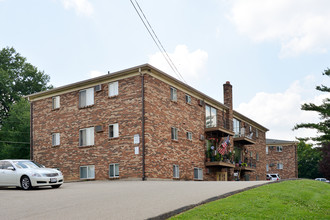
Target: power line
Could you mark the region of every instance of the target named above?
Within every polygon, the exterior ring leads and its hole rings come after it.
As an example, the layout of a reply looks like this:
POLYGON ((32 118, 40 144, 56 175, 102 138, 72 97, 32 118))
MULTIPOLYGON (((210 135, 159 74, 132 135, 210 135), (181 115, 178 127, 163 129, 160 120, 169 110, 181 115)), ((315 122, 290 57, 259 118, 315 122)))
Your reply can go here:
POLYGON ((166 51, 158 37, 150 24, 143 11, 136 0, 135 1, 144 18, 144 19, 143 19, 135 5, 132 0, 130 0, 130 1, 133 6, 135 10, 139 16, 145 27, 149 33, 153 40, 156 45, 167 62, 175 74, 180 78, 186 83, 186 82, 178 70, 170 57, 166 51), (146 21, 148 25, 148 26, 146 24, 144 20, 145 19, 146 21), (149 25, 150 29, 148 28, 149 25), (150 32, 152 31, 152 33, 150 32), (151 28, 151 31, 150 30, 151 28))

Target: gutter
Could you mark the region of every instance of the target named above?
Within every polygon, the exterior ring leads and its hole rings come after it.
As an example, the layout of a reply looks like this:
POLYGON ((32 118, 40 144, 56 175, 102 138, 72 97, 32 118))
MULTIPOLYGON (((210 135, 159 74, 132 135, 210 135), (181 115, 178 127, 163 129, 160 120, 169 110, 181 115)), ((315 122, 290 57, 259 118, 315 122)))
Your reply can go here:
POLYGON ((141 87, 142 105, 142 139, 142 181, 145 181, 146 177, 145 179, 145 106, 144 89, 144 75, 141 71, 141 68, 139 68, 139 72, 141 76, 141 87))
POLYGON ((30 160, 33 160, 33 102, 30 102, 30 160))

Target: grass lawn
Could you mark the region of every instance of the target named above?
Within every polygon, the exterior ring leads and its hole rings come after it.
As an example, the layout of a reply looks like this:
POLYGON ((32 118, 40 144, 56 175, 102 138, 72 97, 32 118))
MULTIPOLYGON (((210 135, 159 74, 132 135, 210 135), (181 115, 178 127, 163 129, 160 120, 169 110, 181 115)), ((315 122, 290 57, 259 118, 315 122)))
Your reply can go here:
POLYGON ((250 190, 216 201, 203 205, 197 207, 179 215, 175 216, 170 219, 330 219, 330 184, 313 180, 294 180, 292 181, 285 181, 266 185, 250 190))

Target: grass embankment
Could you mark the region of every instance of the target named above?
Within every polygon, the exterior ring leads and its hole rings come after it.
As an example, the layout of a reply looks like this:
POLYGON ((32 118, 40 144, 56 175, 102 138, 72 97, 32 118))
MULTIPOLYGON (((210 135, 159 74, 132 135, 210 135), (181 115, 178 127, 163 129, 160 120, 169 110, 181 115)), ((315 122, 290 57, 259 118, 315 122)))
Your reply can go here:
POLYGON ((200 206, 176 216, 170 219, 330 219, 330 184, 312 180, 295 180, 293 181, 287 181, 266 185, 250 190, 216 201, 200 206))

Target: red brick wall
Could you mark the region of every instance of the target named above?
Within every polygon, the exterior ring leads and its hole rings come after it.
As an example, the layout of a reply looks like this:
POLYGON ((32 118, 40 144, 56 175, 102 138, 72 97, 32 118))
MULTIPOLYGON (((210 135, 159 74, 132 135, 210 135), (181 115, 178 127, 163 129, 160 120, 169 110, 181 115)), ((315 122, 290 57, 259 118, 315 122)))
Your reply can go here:
POLYGON ((153 77, 145 75, 145 86, 146 126, 146 177, 150 178, 173 179, 173 165, 179 165, 179 169, 180 179, 187 179, 192 180, 194 167, 203 168, 205 174, 204 162, 205 160, 205 152, 204 141, 199 141, 199 136, 204 133, 204 107, 198 106, 198 99, 191 97, 191 104, 187 104, 185 98, 186 93, 177 88, 177 102, 170 101, 170 90, 171 86, 153 77), (171 127, 178 127, 178 141, 171 140, 171 127), (192 132, 192 140, 187 140, 186 135, 187 131, 192 132))
POLYGON ((298 167, 297 163, 296 144, 292 144, 288 145, 281 145, 283 150, 281 151, 283 152, 277 152, 276 149, 276 145, 272 145, 270 146, 274 146, 272 150, 268 145, 268 153, 266 161, 267 164, 274 164, 274 166, 270 167, 269 165, 269 170, 267 173, 271 174, 272 173, 278 173, 282 179, 294 178, 298 178, 298 171, 297 167, 298 167), (277 165, 278 163, 282 163, 283 165, 283 169, 277 169, 277 165))
POLYGON ((102 84, 102 92, 95 92, 94 105, 87 108, 79 109, 79 91, 70 92, 60 96, 60 109, 56 110, 52 110, 52 98, 48 98, 33 102, 33 124, 34 160, 35 160, 47 166, 60 168, 67 180, 79 179, 79 167, 85 165, 95 165, 95 179, 104 179, 109 177, 109 163, 119 163, 121 178, 142 178, 142 171, 141 142, 140 144, 140 155, 134 155, 134 149, 133 138, 134 134, 141 134, 141 80, 140 76, 130 78, 124 79, 119 81, 119 96, 111 98, 108 97, 108 84, 102 84), (88 147, 79 147, 79 129, 98 125, 103 125, 104 131, 100 133, 95 133, 95 145, 88 147), (111 139, 108 138, 108 125, 113 123, 119 123, 119 138, 111 139), (60 146, 52 147, 51 134, 58 131, 61 135, 60 146))

